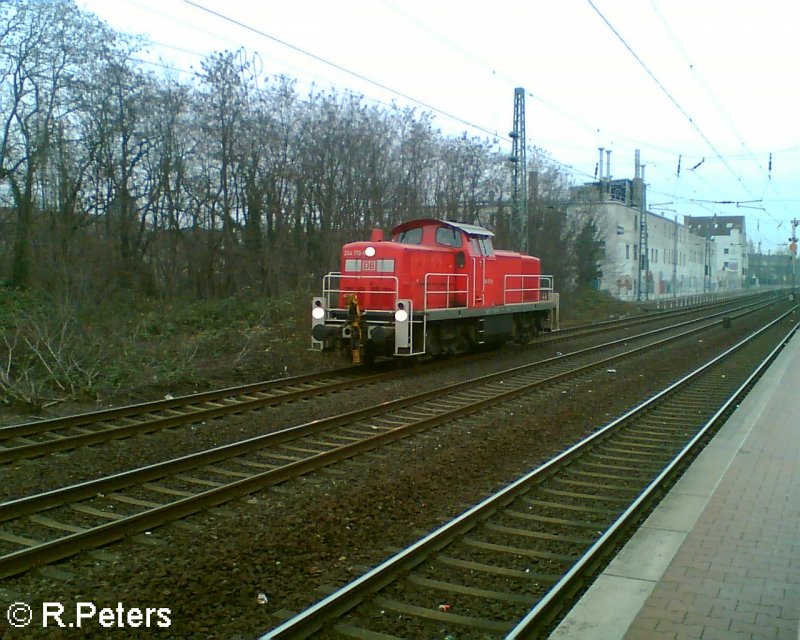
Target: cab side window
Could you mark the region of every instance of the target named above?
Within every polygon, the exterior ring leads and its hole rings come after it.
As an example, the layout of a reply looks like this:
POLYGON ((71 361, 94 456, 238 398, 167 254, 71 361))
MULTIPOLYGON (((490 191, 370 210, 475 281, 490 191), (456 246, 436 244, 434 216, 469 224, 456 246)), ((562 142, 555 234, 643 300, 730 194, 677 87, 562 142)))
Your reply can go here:
POLYGON ((446 227, 438 227, 436 231, 436 243, 442 245, 454 247, 462 247, 462 237, 460 232, 454 229, 446 227))

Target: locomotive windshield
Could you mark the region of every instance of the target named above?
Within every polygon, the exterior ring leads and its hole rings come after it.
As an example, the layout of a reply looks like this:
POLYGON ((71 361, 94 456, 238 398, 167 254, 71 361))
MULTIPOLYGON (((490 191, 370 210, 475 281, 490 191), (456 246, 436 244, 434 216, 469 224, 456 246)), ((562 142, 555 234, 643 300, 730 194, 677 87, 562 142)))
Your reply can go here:
POLYGON ((396 241, 401 244, 421 244, 422 240, 423 230, 421 227, 416 227, 399 233, 396 241))

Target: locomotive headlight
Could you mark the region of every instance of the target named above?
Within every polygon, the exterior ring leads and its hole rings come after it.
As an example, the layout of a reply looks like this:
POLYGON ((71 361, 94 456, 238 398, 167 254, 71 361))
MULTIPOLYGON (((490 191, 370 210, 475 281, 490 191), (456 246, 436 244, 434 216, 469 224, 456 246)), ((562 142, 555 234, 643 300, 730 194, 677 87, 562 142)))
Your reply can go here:
POLYGON ((394 339, 395 355, 410 353, 413 345, 414 331, 415 326, 411 319, 411 312, 413 308, 413 302, 409 299, 400 299, 395 302, 394 320, 395 318, 394 333, 394 339))
POLYGON ((312 318, 317 319, 315 320, 320 320, 324 319, 325 315, 325 309, 321 306, 315 306, 312 310, 312 318))
POLYGON ((376 250, 374 246, 369 246, 365 248, 364 253, 367 257, 374 257, 376 253, 376 250))

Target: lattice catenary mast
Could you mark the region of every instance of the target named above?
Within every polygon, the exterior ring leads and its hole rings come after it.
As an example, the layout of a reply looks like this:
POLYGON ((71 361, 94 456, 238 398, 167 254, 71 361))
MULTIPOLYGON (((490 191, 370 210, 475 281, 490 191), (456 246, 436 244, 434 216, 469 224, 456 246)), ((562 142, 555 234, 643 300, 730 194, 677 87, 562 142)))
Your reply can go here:
POLYGON ((527 182, 524 87, 517 87, 514 92, 514 112, 513 129, 509 134, 512 140, 512 153, 509 159, 513 169, 513 195, 512 212, 510 228, 511 241, 515 248, 527 251, 527 182))

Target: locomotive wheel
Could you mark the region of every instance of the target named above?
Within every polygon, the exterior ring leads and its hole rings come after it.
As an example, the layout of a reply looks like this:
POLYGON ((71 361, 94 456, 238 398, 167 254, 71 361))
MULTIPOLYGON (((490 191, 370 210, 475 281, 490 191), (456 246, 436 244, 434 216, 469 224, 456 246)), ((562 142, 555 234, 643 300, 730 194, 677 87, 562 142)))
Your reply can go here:
POLYGON ((374 343, 369 342, 364 344, 363 351, 363 360, 364 364, 369 365, 373 365, 375 361, 378 354, 378 349, 374 343))

